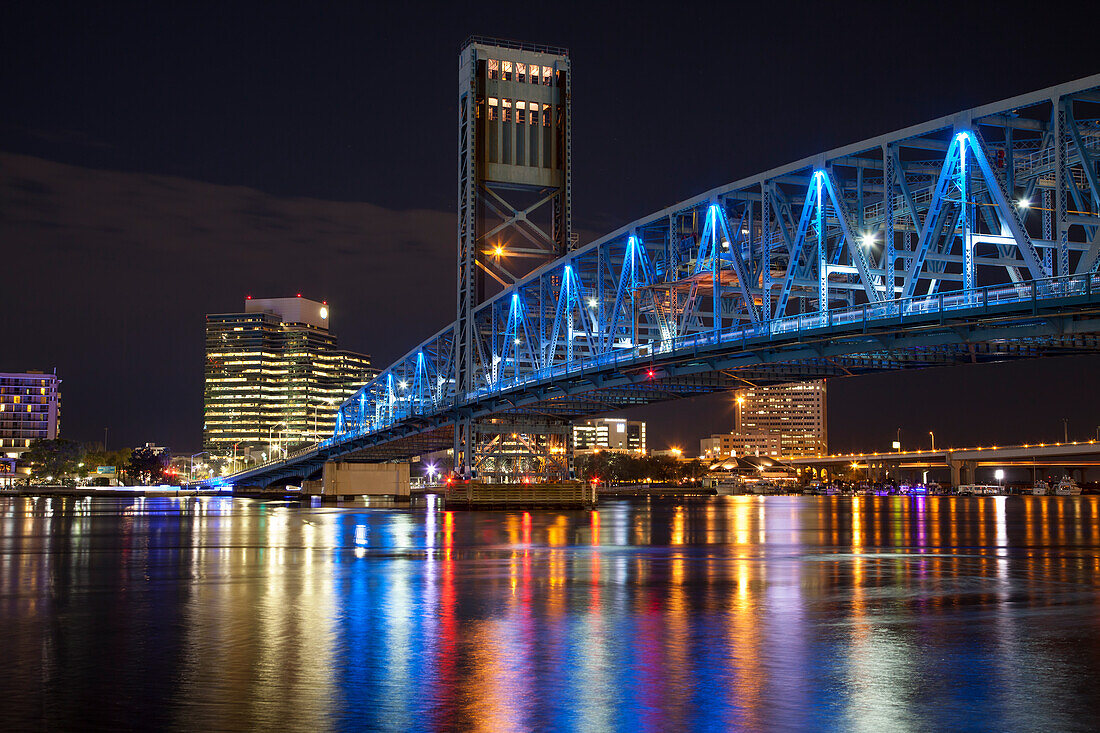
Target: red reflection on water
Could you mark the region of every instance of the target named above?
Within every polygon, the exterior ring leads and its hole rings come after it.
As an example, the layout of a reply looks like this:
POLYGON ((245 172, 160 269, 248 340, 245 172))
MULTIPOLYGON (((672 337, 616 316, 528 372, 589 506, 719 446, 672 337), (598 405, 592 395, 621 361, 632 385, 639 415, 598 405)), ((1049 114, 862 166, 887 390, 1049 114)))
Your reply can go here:
POLYGON ((445 703, 434 706, 432 711, 436 729, 442 729, 454 723, 454 704, 458 697, 456 664, 459 653, 457 633, 455 575, 453 552, 454 518, 453 512, 447 511, 444 515, 443 543, 444 547, 441 565, 438 616, 439 635, 437 640, 435 665, 438 673, 439 700, 445 703))

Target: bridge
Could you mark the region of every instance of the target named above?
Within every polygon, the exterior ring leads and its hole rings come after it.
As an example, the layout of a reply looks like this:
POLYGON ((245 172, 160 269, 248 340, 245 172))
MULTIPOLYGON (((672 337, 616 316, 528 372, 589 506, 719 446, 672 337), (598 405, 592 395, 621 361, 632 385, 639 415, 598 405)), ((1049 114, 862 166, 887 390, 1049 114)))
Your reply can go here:
POLYGON ((898 470, 916 472, 923 470, 949 469, 952 486, 976 482, 980 479, 991 480, 995 469, 1011 469, 1030 475, 1032 482, 1040 478, 1039 469, 1062 468, 1071 472, 1078 471, 1083 482, 1086 469, 1100 466, 1100 443, 1096 440, 1040 443, 1004 446, 951 447, 882 452, 839 454, 800 457, 789 460, 790 465, 804 467, 834 475, 850 467, 862 472, 872 479, 879 479, 898 470), (979 469, 988 469, 985 476, 978 477, 979 469))
POLYGON ((891 370, 1100 352, 1100 171, 1100 74, 961 112, 810 157, 700 193, 581 246, 570 233, 570 71, 565 50, 471 38, 461 55, 458 318, 416 346, 342 404, 332 438, 227 479, 237 485, 275 485, 316 476, 327 461, 398 461, 453 447, 457 474, 497 481, 550 480, 572 475, 572 421, 614 410, 736 388, 891 370), (527 194, 522 203, 507 202, 506 192, 527 194), (535 221, 540 207, 552 209, 546 223, 535 221), (513 102, 539 93, 541 102, 513 102))

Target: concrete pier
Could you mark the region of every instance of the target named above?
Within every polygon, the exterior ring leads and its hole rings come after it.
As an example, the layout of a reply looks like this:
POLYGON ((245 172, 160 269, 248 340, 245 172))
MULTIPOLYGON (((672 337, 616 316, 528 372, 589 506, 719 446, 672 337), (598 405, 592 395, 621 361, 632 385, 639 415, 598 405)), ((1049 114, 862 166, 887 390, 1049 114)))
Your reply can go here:
POLYGON ((323 467, 321 480, 303 482, 302 493, 312 496, 320 496, 325 500, 359 496, 388 496, 407 501, 410 494, 410 467, 408 463, 327 462, 323 467))

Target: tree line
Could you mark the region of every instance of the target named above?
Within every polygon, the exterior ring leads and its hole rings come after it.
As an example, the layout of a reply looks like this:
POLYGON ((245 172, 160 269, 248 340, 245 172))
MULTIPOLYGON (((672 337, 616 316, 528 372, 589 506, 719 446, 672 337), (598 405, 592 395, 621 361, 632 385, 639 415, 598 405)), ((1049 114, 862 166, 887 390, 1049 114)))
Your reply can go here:
POLYGON ((30 467, 29 482, 33 484, 90 481, 97 477, 97 467, 115 467, 117 479, 125 483, 146 485, 164 483, 170 457, 167 452, 159 454, 149 448, 104 450, 99 443, 88 444, 62 439, 40 439, 32 442, 27 451, 20 456, 19 462, 30 467))
POLYGON ((647 481, 665 483, 675 483, 685 480, 698 480, 707 474, 706 466, 698 461, 683 461, 671 456, 638 454, 608 451, 602 451, 597 453, 577 456, 575 460, 575 469, 578 477, 590 482, 595 480, 602 484, 639 483, 647 481))

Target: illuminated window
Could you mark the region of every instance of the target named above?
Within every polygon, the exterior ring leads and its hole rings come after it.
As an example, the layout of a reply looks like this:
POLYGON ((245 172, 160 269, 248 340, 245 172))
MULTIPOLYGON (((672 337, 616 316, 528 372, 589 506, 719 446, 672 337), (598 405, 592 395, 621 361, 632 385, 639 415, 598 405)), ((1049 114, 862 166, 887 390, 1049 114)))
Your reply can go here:
POLYGON ((526 83, 527 65, 523 63, 516 63, 516 81, 522 83, 526 83))
POLYGON ((534 102, 529 102, 530 118, 530 125, 537 125, 538 123, 539 112, 538 111, 538 104, 534 102))
POLYGON ((550 67, 544 66, 542 68, 542 84, 548 86, 551 84, 551 80, 552 70, 550 67))
POLYGON ((502 118, 505 123, 511 121, 511 112, 512 104, 511 100, 506 98, 502 100, 502 105, 503 109, 502 118))
POLYGON ((491 121, 496 121, 499 117, 498 106, 499 102, 497 98, 490 97, 488 101, 489 106, 488 109, 488 119, 491 121))
POLYGON ((550 127, 550 110, 551 104, 543 104, 542 113, 543 127, 550 127))
POLYGON ((499 60, 493 59, 489 59, 487 63, 488 73, 488 79, 500 80, 500 64, 499 60))
POLYGON ((502 79, 505 81, 511 81, 513 77, 513 66, 512 62, 508 61, 502 61, 502 79))
POLYGON ((523 101, 516 101, 516 122, 521 124, 526 122, 526 103, 523 101))

